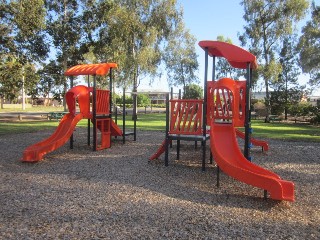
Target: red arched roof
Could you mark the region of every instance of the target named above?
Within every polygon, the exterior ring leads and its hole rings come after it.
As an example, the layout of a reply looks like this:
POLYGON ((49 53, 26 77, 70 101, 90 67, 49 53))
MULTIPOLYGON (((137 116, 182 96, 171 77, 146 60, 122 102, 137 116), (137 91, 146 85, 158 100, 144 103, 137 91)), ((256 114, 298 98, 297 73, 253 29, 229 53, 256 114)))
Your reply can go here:
POLYGON ((199 46, 203 49, 207 48, 208 50, 208 54, 211 56, 223 57, 228 61, 231 66, 237 68, 246 69, 247 65, 247 63, 251 63, 250 67, 255 70, 258 66, 258 65, 256 61, 256 57, 252 54, 244 49, 234 45, 225 42, 215 41, 199 41, 199 46))
POLYGON ((117 68, 117 64, 115 63, 102 63, 98 64, 89 64, 77 65, 70 68, 64 73, 64 75, 69 76, 88 75, 106 75, 109 71, 110 68, 117 68))

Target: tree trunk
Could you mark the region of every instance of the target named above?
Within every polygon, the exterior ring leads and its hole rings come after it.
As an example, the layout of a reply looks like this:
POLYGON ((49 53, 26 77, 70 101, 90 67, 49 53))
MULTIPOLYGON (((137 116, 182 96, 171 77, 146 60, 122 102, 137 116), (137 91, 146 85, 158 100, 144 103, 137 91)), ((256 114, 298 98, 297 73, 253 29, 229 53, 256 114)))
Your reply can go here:
POLYGON ((1 94, 0 98, 1 104, 1 109, 4 109, 4 98, 1 94))
POLYGON ((288 110, 288 84, 287 86, 288 78, 287 73, 286 71, 285 82, 285 120, 287 120, 288 110))
POLYGON ((266 109, 266 115, 265 122, 268 123, 270 122, 271 107, 270 102, 270 97, 268 85, 268 81, 266 78, 265 82, 266 88, 266 97, 265 101, 266 109))
MULTIPOLYGON (((265 121, 266 123, 270 122, 271 107, 270 104, 269 86, 268 83, 269 79, 268 78, 268 74, 265 72, 263 74, 263 75, 265 83, 266 93, 265 106, 266 104, 266 116, 265 121)), ((266 28, 264 24, 263 27, 263 51, 265 63, 264 71, 265 71, 267 71, 270 63, 269 64, 269 59, 268 57, 269 51, 267 47, 267 35, 266 31, 267 27, 266 28)))
POLYGON ((23 70, 22 79, 22 110, 25 110, 26 109, 25 98, 25 74, 23 69, 22 72, 23 70))
MULTIPOLYGON (((64 75, 63 78, 63 86, 64 84, 63 93, 64 93, 63 98, 63 103, 64 111, 67 111, 67 106, 66 102, 65 95, 67 91, 67 79, 64 75)), ((67 69, 67 63, 66 50, 64 42, 62 44, 63 65, 63 71, 65 72, 67 69)), ((68 1, 64 0, 64 15, 63 24, 66 25, 67 19, 67 2, 68 1)))
POLYGON ((132 120, 137 120, 137 86, 138 88, 137 83, 137 74, 135 71, 134 75, 133 84, 133 107, 132 120))

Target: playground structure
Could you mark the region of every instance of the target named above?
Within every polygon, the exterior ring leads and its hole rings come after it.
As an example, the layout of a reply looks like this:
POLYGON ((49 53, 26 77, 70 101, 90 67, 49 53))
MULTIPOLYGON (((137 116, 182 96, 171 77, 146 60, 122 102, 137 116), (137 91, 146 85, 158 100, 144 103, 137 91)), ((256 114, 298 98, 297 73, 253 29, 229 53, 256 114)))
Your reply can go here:
POLYGON ((265 199, 268 191, 272 199, 281 200, 294 201, 294 183, 283 180, 276 174, 261 167, 251 162, 250 150, 251 146, 251 135, 252 131, 251 124, 251 108, 250 110, 252 70, 257 68, 256 57, 250 53, 243 49, 228 43, 213 41, 200 41, 199 45, 205 52, 205 85, 207 82, 208 60, 209 54, 213 59, 213 80, 215 75, 215 57, 224 57, 234 68, 246 69, 246 85, 237 82, 227 78, 216 81, 212 81, 207 91, 207 101, 210 102, 208 111, 210 115, 210 144, 213 157, 217 164, 225 173, 238 180, 250 185, 264 189, 265 199), (236 137, 236 127, 244 125, 245 129, 245 134, 244 138, 245 142, 244 151, 243 155, 240 149, 236 137))
MULTIPOLYGON (((240 181, 263 189, 266 197, 269 191, 271 199, 294 201, 294 183, 283 180, 276 174, 252 163, 250 153, 251 144, 261 145, 264 150, 269 150, 266 142, 252 139, 251 134, 251 115, 250 103, 252 70, 258 67, 255 56, 243 49, 228 43, 213 41, 202 41, 198 43, 205 53, 204 100, 197 100, 169 99, 169 93, 167 98, 166 137, 160 148, 150 159, 155 159, 165 152, 165 165, 168 166, 168 157, 169 145, 173 140, 177 140, 177 154, 179 158, 179 150, 180 140, 195 141, 201 141, 202 149, 202 170, 205 170, 206 141, 210 139, 211 152, 217 164, 217 177, 219 186, 219 171, 220 167, 226 174, 240 181), (208 60, 209 54, 213 59, 212 80, 215 75, 215 57, 223 57, 235 68, 246 69, 246 81, 235 81, 229 78, 224 78, 214 81, 208 81, 208 60), (243 155, 240 149, 236 139, 237 135, 245 139, 243 155), (235 128, 245 126, 244 134, 235 128), (171 114, 169 114, 169 103, 171 108, 171 114), (210 130, 206 127, 210 125, 210 130)), ((71 77, 71 88, 66 94, 66 99, 69 111, 62 119, 56 130, 49 138, 28 147, 24 151, 22 161, 27 162, 41 161, 44 155, 60 147, 70 139, 70 148, 73 148, 73 132, 78 122, 82 119, 88 119, 88 145, 90 145, 90 122, 93 122, 93 151, 111 147, 111 136, 122 136, 124 143, 126 135, 135 135, 135 133, 125 133, 123 125, 123 132, 112 119, 112 91, 96 89, 96 75, 104 76, 109 72, 110 80, 110 89, 112 89, 112 69, 118 66, 114 63, 105 63, 103 64, 91 64, 74 66, 66 71, 65 75, 71 77), (88 75, 94 75, 93 87, 80 85, 73 87, 73 76, 88 75), (98 145, 98 133, 100 133, 100 141, 98 145), (78 103, 80 112, 76 112, 78 103), (92 107, 90 102, 92 97, 92 107)), ((125 119, 125 108, 122 113, 125 119)))
POLYGON ((179 159, 180 153, 180 141, 190 141, 201 142, 202 150, 202 170, 205 171, 206 147, 206 142, 209 138, 209 134, 206 130, 206 125, 203 121, 203 108, 204 101, 201 99, 173 99, 169 100, 169 94, 166 97, 166 125, 165 138, 157 152, 150 157, 149 160, 153 160, 159 157, 163 153, 165 153, 165 166, 168 166, 169 160, 169 146, 175 139, 177 142, 177 159, 179 159))
POLYGON ((150 161, 157 158, 165 151, 165 165, 168 166, 168 147, 172 140, 177 140, 177 153, 179 148, 179 140, 201 141, 203 150, 202 165, 202 170, 205 170, 205 160, 206 140, 210 139, 210 146, 213 157, 217 164, 217 186, 219 186, 219 174, 220 168, 227 174, 238 180, 253 186, 258 187, 263 189, 265 199, 269 191, 271 199, 280 200, 294 201, 294 183, 283 180, 276 174, 263 168, 258 166, 251 162, 250 149, 253 145, 261 146, 263 150, 268 151, 268 144, 264 141, 258 140, 251 137, 252 130, 251 125, 251 114, 250 103, 252 70, 257 68, 256 57, 242 48, 224 42, 214 41, 200 41, 199 45, 205 52, 204 96, 204 100, 170 100, 171 106, 171 114, 169 114, 169 98, 167 101, 166 137, 162 144, 156 153, 150 157, 150 161), (232 67, 246 69, 246 81, 237 81, 227 78, 223 78, 215 81, 215 57, 224 57, 232 67), (208 60, 209 56, 213 58, 212 77, 213 81, 208 81, 208 60), (237 136, 244 139, 244 148, 242 153, 237 141, 237 136), (245 134, 240 131, 235 127, 242 127, 245 126, 245 134), (198 109, 196 114, 192 111, 198 109), (211 127, 209 131, 207 125, 211 127))
POLYGON ((93 150, 96 151, 111 147, 111 136, 122 136, 124 144, 126 135, 134 135, 135 138, 136 131, 132 132, 125 132, 125 115, 123 110, 123 130, 121 130, 112 118, 112 96, 110 90, 97 89, 96 78, 97 75, 104 76, 109 73, 109 88, 112 89, 112 69, 117 67, 117 64, 113 63, 102 63, 100 64, 93 64, 79 65, 72 67, 65 72, 65 75, 71 77, 71 89, 67 92, 65 97, 69 111, 61 120, 56 130, 51 136, 44 140, 30 146, 25 149, 23 153, 22 161, 27 162, 36 162, 42 160, 44 155, 55 150, 65 144, 70 138, 70 148, 73 148, 73 132, 78 122, 83 119, 88 119, 88 145, 90 145, 90 128, 91 130, 90 124, 93 123, 93 150), (73 87, 73 76, 88 75, 88 86, 81 85, 73 87), (89 76, 93 75, 93 87, 89 87, 89 76), (79 112, 77 112, 77 104, 79 107, 79 112))

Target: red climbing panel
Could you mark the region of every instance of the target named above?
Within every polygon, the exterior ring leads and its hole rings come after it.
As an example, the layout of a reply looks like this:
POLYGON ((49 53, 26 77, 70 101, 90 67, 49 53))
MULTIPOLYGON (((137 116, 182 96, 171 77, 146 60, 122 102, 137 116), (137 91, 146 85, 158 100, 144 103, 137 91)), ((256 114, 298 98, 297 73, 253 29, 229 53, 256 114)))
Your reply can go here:
POLYGON ((178 99, 176 100, 170 100, 171 108, 171 114, 169 134, 197 135, 201 134, 202 130, 202 114, 203 100, 196 100, 178 99))
POLYGON ((110 105, 109 107, 110 103, 109 101, 110 91, 108 90, 101 90, 97 89, 96 92, 96 113, 97 115, 102 114, 110 114, 110 109, 109 111, 110 105))

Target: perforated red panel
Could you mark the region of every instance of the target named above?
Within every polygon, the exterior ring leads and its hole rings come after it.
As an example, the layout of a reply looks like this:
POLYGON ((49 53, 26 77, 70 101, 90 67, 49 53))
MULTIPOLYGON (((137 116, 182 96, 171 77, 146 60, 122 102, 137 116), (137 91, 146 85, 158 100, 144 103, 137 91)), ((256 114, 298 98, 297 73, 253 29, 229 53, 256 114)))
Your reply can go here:
POLYGON ((170 100, 171 106, 170 130, 170 134, 177 134, 194 135, 201 134, 202 130, 202 116, 203 100, 190 100, 181 99, 177 100, 170 100))

